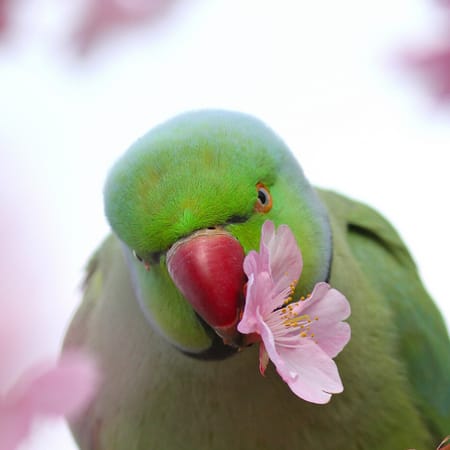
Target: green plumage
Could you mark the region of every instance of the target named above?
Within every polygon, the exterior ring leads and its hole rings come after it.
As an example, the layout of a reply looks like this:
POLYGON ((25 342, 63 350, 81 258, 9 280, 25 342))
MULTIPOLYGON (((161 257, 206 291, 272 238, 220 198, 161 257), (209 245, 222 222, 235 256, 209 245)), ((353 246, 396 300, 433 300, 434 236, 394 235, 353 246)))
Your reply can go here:
POLYGON ((103 387, 88 412, 71 426, 82 450, 115 450, 344 449, 433 449, 450 430, 450 344, 443 320, 423 288, 411 257, 393 228, 373 209, 330 192, 312 191, 285 145, 257 120, 235 113, 203 112, 183 116, 157 128, 137 143, 112 170, 105 191, 107 216, 120 239, 112 234, 94 255, 88 267, 84 299, 68 331, 65 347, 82 346, 99 356, 104 375, 103 387), (287 223, 295 233, 305 259, 305 268, 297 292, 309 291, 315 282, 328 278, 331 285, 345 294, 351 304, 352 340, 336 360, 345 387, 344 393, 334 396, 328 405, 317 406, 296 398, 271 366, 263 378, 259 373, 256 345, 225 359, 205 361, 187 356, 184 352, 202 352, 215 342, 213 331, 202 325, 168 276, 164 252, 176 240, 199 228, 222 225, 238 238, 246 252, 259 245, 261 223, 268 218, 278 224, 287 223), (254 212, 255 183, 266 183, 273 197, 273 209, 267 214, 254 212), (153 263, 149 273, 131 256, 131 249, 153 263))

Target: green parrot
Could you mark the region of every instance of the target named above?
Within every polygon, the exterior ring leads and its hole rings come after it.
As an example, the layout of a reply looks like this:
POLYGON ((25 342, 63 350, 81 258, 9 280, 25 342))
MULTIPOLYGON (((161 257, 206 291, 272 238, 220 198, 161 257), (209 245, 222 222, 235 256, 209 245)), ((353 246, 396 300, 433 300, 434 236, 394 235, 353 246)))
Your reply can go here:
POLYGON ((241 450, 320 449, 372 450, 433 449, 450 431, 450 342, 443 319, 422 285, 410 254, 392 226, 373 209, 337 194, 312 187, 285 143, 261 121, 242 113, 210 110, 185 113, 157 126, 132 145, 110 171, 104 190, 105 212, 112 231, 90 260, 84 283, 84 297, 65 338, 64 348, 81 347, 96 355, 103 373, 103 385, 88 411, 70 424, 79 447, 84 450, 241 450), (311 404, 295 396, 270 365, 264 377, 258 371, 258 346, 248 345, 236 328, 242 312, 246 279, 241 267, 245 255, 259 246, 262 224, 269 219, 276 225, 288 224, 303 254, 304 268, 294 295, 307 295, 318 281, 326 281, 345 295, 351 305, 351 340, 336 360, 345 390, 325 405, 311 404))

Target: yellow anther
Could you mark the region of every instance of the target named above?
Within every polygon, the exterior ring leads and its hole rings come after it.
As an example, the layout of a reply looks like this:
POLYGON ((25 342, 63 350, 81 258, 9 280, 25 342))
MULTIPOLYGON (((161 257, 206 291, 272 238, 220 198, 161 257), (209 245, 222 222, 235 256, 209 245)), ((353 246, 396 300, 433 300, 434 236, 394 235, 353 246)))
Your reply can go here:
POLYGON ((300 335, 302 337, 307 337, 307 333, 305 332, 301 332, 300 335))
POLYGON ((320 318, 316 316, 314 319, 314 320, 318 321, 319 319, 320 318))

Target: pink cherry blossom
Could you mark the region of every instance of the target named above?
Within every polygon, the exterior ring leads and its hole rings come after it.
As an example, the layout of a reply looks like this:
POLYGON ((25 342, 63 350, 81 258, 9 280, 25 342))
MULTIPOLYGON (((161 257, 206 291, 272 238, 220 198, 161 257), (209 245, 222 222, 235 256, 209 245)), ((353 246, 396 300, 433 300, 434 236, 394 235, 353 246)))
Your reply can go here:
POLYGON ((350 315, 350 305, 341 293, 324 282, 318 283, 308 297, 292 303, 292 296, 303 265, 301 252, 289 227, 281 225, 276 232, 273 222, 267 221, 263 224, 259 254, 251 250, 244 260, 244 270, 248 278, 245 309, 238 329, 241 333, 248 334, 255 333, 260 336, 260 370, 263 375, 270 358, 274 364, 279 374, 297 396, 314 403, 328 403, 332 394, 343 392, 343 386, 335 363, 333 359, 350 340, 350 326, 342 321, 350 315))
MULTIPOLYGON (((64 352, 56 363, 41 361, 30 363, 29 347, 31 339, 28 335, 31 321, 27 310, 13 306, 0 296, 0 450, 15 450, 30 433, 36 419, 49 416, 54 417, 62 416, 71 417, 81 411, 93 397, 99 382, 99 372, 93 359, 80 351, 64 352)), ((11 297, 18 303, 24 302, 20 297, 11 297)), ((10 294, 17 293, 13 286, 10 294)))
POLYGON ((0 43, 2 43, 1 40, 4 40, 7 34, 12 27, 12 19, 13 13, 14 3, 18 3, 11 0, 0 0, 0 43))
POLYGON ((418 74, 422 76, 429 86, 437 100, 444 102, 450 101, 450 35, 447 40, 442 42, 439 46, 421 51, 418 50, 410 54, 406 55, 406 64, 415 70, 418 74))
POLYGON ((93 397, 98 383, 98 371, 92 359, 80 352, 73 352, 64 353, 56 364, 42 363, 33 366, 25 372, 9 391, 0 394, 0 449, 5 450, 15 450, 29 434, 35 419, 44 416, 61 416, 72 417, 81 411, 93 397))
POLYGON ((421 48, 413 48, 405 53, 401 59, 406 65, 420 76, 428 86, 436 100, 442 103, 450 102, 450 0, 437 0, 442 7, 442 25, 439 32, 434 39, 435 42, 429 45, 422 45, 421 48))
POLYGON ((7 24, 8 10, 8 0, 0 0, 0 32, 2 32, 5 28, 7 24))
MULTIPOLYGON (((0 208, 4 216, 0 224, 0 246, 2 250, 0 257, 0 450, 15 450, 29 434, 37 418, 45 417, 73 416, 81 411, 93 397, 99 382, 99 372, 93 359, 80 351, 75 350, 64 352, 56 363, 42 361, 41 353, 35 351, 40 345, 42 331, 46 329, 46 323, 42 323, 39 304, 36 299, 40 299, 40 291, 43 272, 36 272, 36 267, 46 260, 41 257, 36 265, 26 244, 32 241, 29 234, 31 226, 35 230, 39 228, 38 221, 25 221, 16 205, 21 205, 23 183, 17 182, 17 176, 7 180, 0 194, 0 208), (8 196, 9 192, 14 192, 14 196, 8 196), (25 266, 22 261, 31 262, 25 266)), ((32 210, 34 193, 26 192, 27 214, 32 210)), ((10 168, 8 157, 2 159, 0 166, 10 168)), ((42 234, 36 233, 42 238, 42 234)))

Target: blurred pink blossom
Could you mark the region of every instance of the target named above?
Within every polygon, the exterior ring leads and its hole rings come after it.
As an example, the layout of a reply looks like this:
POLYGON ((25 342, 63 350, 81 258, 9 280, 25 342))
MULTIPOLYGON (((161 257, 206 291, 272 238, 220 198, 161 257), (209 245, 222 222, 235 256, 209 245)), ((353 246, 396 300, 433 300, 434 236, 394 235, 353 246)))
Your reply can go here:
POLYGON ((8 0, 0 0, 0 33, 4 32, 4 31, 7 27, 8 23, 9 9, 9 5, 10 1, 8 0))
POLYGON ((450 37, 437 47, 426 50, 411 52, 406 56, 406 64, 417 72, 423 77, 428 84, 433 94, 439 101, 446 102, 450 101, 450 37))
POLYGON ((422 46, 422 48, 413 48, 407 51, 402 58, 407 67, 418 74, 428 85, 430 90, 435 98, 440 102, 446 102, 450 101, 450 0, 437 0, 437 3, 442 7, 442 12, 444 23, 444 29, 441 34, 436 36, 436 43, 429 46, 422 46))
MULTIPOLYGON (((29 293, 24 299, 20 274, 4 278, 0 292, 0 450, 14 450, 29 434, 35 419, 47 416, 72 416, 82 410, 92 398, 99 381, 99 372, 93 359, 81 352, 74 351, 63 353, 56 363, 38 361, 33 363, 34 346, 39 347, 39 340, 32 333, 38 329, 36 322, 39 318, 39 310, 33 302, 36 292, 28 285, 29 293)), ((10 228, 8 233, 0 233, 0 248, 6 249, 5 240, 14 241, 18 235, 10 228)), ((3 255, 0 258, 0 269, 1 275, 11 271, 11 261, 3 255)), ((19 266, 14 266, 17 272, 19 266)))
MULTIPOLYGON (((15 276, 4 277, 0 291, 0 450, 14 450, 29 434, 36 418, 48 416, 72 416, 82 410, 92 398, 99 381, 99 373, 93 359, 81 352, 74 351, 63 353, 57 363, 41 362, 33 363, 34 346, 39 347, 39 340, 33 335, 39 327, 35 322, 39 319, 39 310, 33 302, 36 291, 28 285, 29 295, 23 298, 23 282, 19 273, 15 276)), ((0 276, 11 271, 11 259, 8 254, 0 256, 0 276)), ((13 241, 19 236, 10 228, 8 233, 0 233, 0 246, 3 250, 7 249, 4 240, 13 241)), ((19 266, 12 266, 19 272, 19 266)))
POLYGON ((174 0, 88 0, 87 10, 83 19, 75 35, 76 45, 80 54, 84 54, 88 52, 98 39, 105 33, 121 26, 131 26, 146 22, 154 21, 174 0))
MULTIPOLYGON (((82 15, 78 20, 78 26, 75 32, 74 40, 77 51, 82 55, 87 53, 103 35, 113 32, 121 27, 132 27, 139 24, 155 22, 170 6, 175 0, 84 0, 85 10, 82 15)), ((0 35, 9 27, 11 11, 13 4, 13 0, 0 0, 0 35)))
POLYGON ((56 364, 41 363, 33 366, 22 375, 12 388, 5 392, 0 394, 0 449, 5 450, 15 450, 29 434, 35 419, 44 416, 61 416, 72 417, 81 411, 93 397, 98 383, 98 371, 92 359, 79 352, 64 353, 56 364))
POLYGON ((46 287, 45 278, 49 277, 52 290, 56 290, 56 284, 51 277, 57 277, 57 273, 45 258, 51 257, 51 243, 47 241, 42 222, 43 209, 35 179, 27 177, 25 167, 9 157, 7 152, 0 153, 0 209, 2 216, 0 223, 0 450, 15 450, 31 431, 35 419, 48 416, 72 416, 82 410, 92 398, 99 381, 99 374, 94 361, 89 356, 75 350, 62 354, 57 363, 44 362, 42 355, 43 336, 48 327, 43 312, 45 305, 43 301, 51 286, 46 287), (42 243, 42 248, 35 245, 38 240, 42 243))

